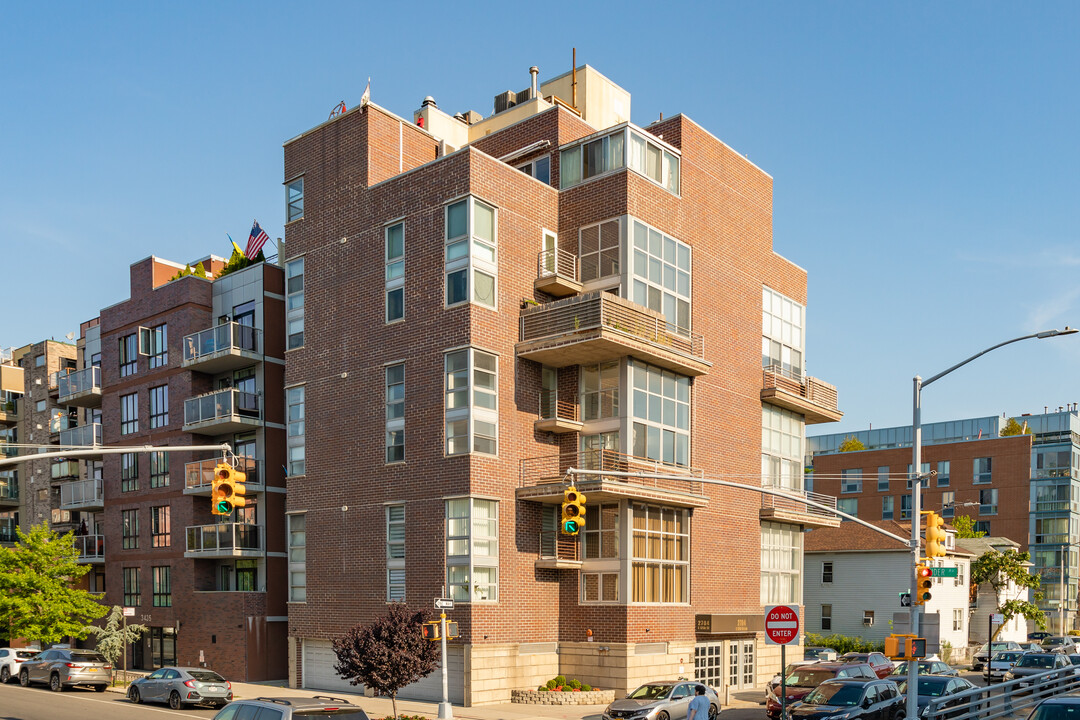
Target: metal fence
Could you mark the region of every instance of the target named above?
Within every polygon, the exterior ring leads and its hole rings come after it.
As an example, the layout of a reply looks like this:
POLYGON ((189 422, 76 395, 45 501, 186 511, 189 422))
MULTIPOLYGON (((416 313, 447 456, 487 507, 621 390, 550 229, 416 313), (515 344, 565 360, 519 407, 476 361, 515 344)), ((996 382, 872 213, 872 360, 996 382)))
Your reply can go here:
POLYGON ((1027 710, 1046 698, 1070 693, 1080 690, 1080 675, 1074 665, 1004 682, 951 695, 931 698, 926 708, 921 714, 922 720, 990 720, 1008 717, 1026 717, 1027 710))

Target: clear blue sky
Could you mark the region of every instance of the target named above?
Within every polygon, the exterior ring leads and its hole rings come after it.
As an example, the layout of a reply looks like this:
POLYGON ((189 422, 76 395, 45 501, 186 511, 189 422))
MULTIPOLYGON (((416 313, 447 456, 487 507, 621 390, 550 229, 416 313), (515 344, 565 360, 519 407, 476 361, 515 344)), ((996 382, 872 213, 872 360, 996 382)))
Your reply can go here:
MULTIPOLYGON (((632 93, 633 120, 642 126, 664 114, 686 113, 774 177, 774 249, 809 271, 807 362, 809 374, 838 385, 844 422, 810 429, 815 434, 910 423, 911 376, 929 376, 995 342, 1046 328, 1080 324, 1080 243, 1078 237, 1080 2, 955 2, 945 3, 740 2, 705 3, 362 3, 356 2, 6 3, 0 25, 0 235, 5 313, 0 321, 0 348, 66 335, 99 309, 126 298, 128 265, 151 254, 179 261, 229 252, 226 231, 242 244, 255 217, 273 238, 283 234, 282 142, 322 122, 339 100, 355 106, 370 75, 374 102, 407 117, 429 93, 450 113, 471 108, 489 115, 496 92, 527 87, 529 65, 539 65, 542 80, 570 69, 570 50, 632 93)), ((1080 401, 1080 336, 1015 344, 988 356, 926 390, 924 420, 1032 412, 1080 401)))

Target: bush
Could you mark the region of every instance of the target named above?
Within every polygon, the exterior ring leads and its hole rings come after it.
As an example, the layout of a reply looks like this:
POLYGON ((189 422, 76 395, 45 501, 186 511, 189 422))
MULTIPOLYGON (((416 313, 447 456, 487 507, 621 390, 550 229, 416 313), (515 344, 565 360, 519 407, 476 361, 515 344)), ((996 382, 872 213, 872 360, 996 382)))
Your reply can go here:
POLYGON ((546 685, 538 687, 538 691, 548 691, 548 689, 546 685))
POLYGON ((820 646, 832 648, 842 655, 849 652, 884 652, 884 642, 874 642, 865 640, 860 637, 852 637, 836 634, 826 636, 813 633, 805 633, 805 642, 806 646, 820 646))
POLYGON ((573 688, 572 688, 568 685, 564 685, 561 689, 562 692, 573 692, 573 688))
POLYGON ((546 688, 549 690, 554 690, 558 685, 557 679, 552 679, 546 682, 546 688))
POLYGON ((581 686, 581 690, 587 692, 592 690, 591 686, 587 684, 582 684, 581 686))
POLYGON ((564 675, 557 675, 554 679, 556 686, 561 686, 566 685, 567 681, 564 675))
POLYGON ((572 689, 581 689, 582 685, 581 682, 576 679, 571 679, 568 683, 572 689))

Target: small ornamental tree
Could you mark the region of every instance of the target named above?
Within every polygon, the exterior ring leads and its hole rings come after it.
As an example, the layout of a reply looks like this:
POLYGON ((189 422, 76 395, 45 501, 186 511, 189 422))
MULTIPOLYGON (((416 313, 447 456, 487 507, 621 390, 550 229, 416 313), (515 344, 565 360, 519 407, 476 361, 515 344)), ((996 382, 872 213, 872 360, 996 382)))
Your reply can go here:
POLYGON ((126 647, 136 641, 149 630, 145 625, 137 624, 123 624, 123 608, 119 606, 113 606, 104 628, 95 626, 87 626, 85 630, 97 638, 96 649, 108 660, 115 670, 118 663, 124 655, 126 647))
POLYGON ((839 452, 849 452, 866 450, 866 447, 863 442, 854 436, 847 436, 840 444, 838 448, 839 452))
POLYGON ((348 679, 352 685, 363 685, 392 698, 394 717, 398 717, 396 706, 396 694, 402 688, 427 676, 438 667, 440 653, 437 644, 423 638, 421 626, 427 618, 423 611, 411 611, 405 603, 394 603, 389 605, 387 614, 377 618, 368 625, 356 625, 332 643, 338 660, 334 667, 341 678, 348 679))
POLYGON ((1046 624, 1044 613, 1035 603, 1042 599, 1042 594, 1038 590, 1040 586, 1040 575, 1029 573, 1030 553, 1012 550, 1002 552, 990 549, 973 562, 971 568, 971 584, 976 587, 983 583, 990 583, 1000 604, 995 611, 1003 616, 1003 621, 989 640, 993 641, 1009 621, 1014 617, 1021 616, 1034 622, 1039 629, 1044 629, 1046 624), (1011 587, 1016 587, 1016 597, 1003 596, 1003 592, 1011 587), (1033 591, 1030 600, 1026 599, 1029 591, 1033 591))
POLYGON ((1028 434, 1033 434, 1032 430, 1025 421, 1023 426, 1014 418, 1010 418, 1007 422, 1005 427, 999 433, 1000 437, 1014 436, 1028 434))
POLYGON ((985 536, 987 532, 974 530, 974 521, 970 516, 962 515, 958 515, 953 520, 952 524, 957 532, 957 538, 963 539, 966 538, 976 539, 985 536))

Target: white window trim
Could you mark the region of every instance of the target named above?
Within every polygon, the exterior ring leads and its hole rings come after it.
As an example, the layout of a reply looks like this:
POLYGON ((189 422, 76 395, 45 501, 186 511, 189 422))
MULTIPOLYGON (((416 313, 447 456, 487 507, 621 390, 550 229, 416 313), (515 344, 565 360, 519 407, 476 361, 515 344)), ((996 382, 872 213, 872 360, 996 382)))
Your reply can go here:
POLYGON ((443 369, 444 391, 443 405, 444 411, 443 444, 444 457, 456 457, 474 454, 498 458, 500 441, 499 424, 499 386, 500 380, 499 355, 479 348, 471 347, 464 347, 445 351, 443 369), (475 355, 478 351, 495 359, 495 408, 478 408, 474 403, 474 387, 475 355), (450 393, 447 360, 450 354, 466 351, 467 361, 467 376, 465 388, 467 400, 464 406, 451 409, 447 407, 447 399, 450 393), (495 454, 474 450, 477 420, 490 423, 494 426, 495 454), (463 419, 467 421, 467 452, 449 453, 449 424, 463 419))
POLYGON ((304 219, 306 210, 302 209, 299 216, 290 219, 289 214, 290 205, 289 192, 290 186, 299 181, 301 185, 300 199, 302 203, 306 198, 305 175, 302 173, 284 182, 283 185, 285 191, 286 213, 286 225, 304 219))
POLYGON ((405 223, 403 219, 387 224, 384 228, 384 254, 385 270, 384 323, 389 324, 404 322, 406 314, 404 294, 406 255, 405 246, 405 223), (392 229, 401 226, 402 250, 400 257, 391 258, 389 254, 389 234, 392 229), (401 290, 402 300, 402 316, 394 319, 389 319, 390 293, 401 290), (389 277, 391 265, 401 264, 401 275, 393 280, 389 277))
MULTIPOLYGON (((468 195, 446 202, 443 208, 444 230, 444 241, 443 260, 444 264, 443 283, 444 309, 473 305, 498 312, 499 307, 498 299, 500 286, 498 272, 499 249, 498 242, 499 208, 495 204, 481 199, 473 195, 468 195), (478 240, 475 236, 475 206, 478 202, 492 209, 493 214, 491 246, 496 257, 493 263, 474 256, 473 247, 478 240), (493 305, 488 305, 474 300, 475 286, 474 274, 478 271, 493 277, 493 305), (466 202, 466 231, 464 236, 449 237, 449 208, 461 202, 466 202), (448 294, 448 276, 464 269, 466 273, 466 299, 450 304, 448 294), (448 262, 445 255, 447 247, 464 241, 467 246, 467 253, 462 257, 448 262)), ((489 244, 487 240, 482 243, 489 244)))
POLYGON ((493 597, 482 599, 475 599, 470 591, 468 599, 455 599, 459 603, 482 604, 495 604, 499 602, 501 575, 500 559, 501 541, 499 537, 499 524, 501 501, 475 496, 461 496, 444 500, 444 525, 445 578, 446 588, 450 597, 454 597, 450 581, 450 568, 466 567, 469 581, 474 591, 476 586, 473 582, 475 568, 492 568, 495 572, 495 580, 493 584, 493 597), (479 536, 475 535, 473 522, 474 504, 477 501, 491 502, 494 507, 494 517, 495 529, 493 535, 482 537, 495 543, 494 555, 489 556, 477 556, 473 551, 474 540, 479 536), (466 520, 467 534, 450 536, 449 518, 450 501, 468 499, 469 513, 466 520), (467 541, 468 555, 449 556, 449 544, 452 539, 467 541))

